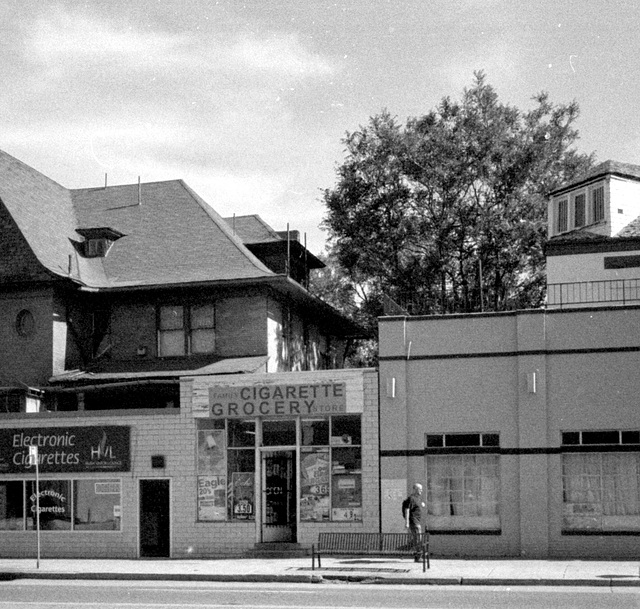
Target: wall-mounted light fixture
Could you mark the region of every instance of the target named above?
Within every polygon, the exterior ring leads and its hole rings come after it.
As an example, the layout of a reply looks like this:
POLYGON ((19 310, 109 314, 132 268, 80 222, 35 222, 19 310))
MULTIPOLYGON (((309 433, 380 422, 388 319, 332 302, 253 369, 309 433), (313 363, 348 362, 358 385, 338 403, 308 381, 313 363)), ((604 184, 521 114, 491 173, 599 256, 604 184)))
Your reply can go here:
POLYGON ((537 376, 536 372, 527 373, 527 393, 535 394, 537 389, 536 384, 537 386, 537 376))
POLYGON ((386 380, 386 391, 387 397, 391 398, 395 398, 396 396, 396 377, 392 377, 386 380))

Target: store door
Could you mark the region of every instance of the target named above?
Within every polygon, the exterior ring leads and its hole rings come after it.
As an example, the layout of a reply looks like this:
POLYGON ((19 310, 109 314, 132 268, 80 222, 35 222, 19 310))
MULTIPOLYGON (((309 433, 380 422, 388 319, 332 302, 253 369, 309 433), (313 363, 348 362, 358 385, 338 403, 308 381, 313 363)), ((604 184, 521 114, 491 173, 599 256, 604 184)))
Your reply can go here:
POLYGON ((262 542, 296 542, 296 525, 295 450, 279 450, 264 452, 262 456, 262 542))
POLYGON ((140 481, 139 491, 140 551, 140 557, 170 557, 170 483, 168 479, 149 479, 140 481))

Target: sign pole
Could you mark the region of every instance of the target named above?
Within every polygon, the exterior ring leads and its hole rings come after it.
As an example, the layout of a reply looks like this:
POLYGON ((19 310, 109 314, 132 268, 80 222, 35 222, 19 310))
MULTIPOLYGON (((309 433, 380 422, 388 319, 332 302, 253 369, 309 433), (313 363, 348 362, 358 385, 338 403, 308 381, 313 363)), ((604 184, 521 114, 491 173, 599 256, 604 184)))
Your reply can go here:
POLYGON ((39 476, 38 453, 38 446, 29 446, 29 452, 31 463, 35 464, 36 480, 36 518, 37 540, 37 554, 36 569, 40 567, 41 546, 40 535, 40 517, 39 494, 39 476))

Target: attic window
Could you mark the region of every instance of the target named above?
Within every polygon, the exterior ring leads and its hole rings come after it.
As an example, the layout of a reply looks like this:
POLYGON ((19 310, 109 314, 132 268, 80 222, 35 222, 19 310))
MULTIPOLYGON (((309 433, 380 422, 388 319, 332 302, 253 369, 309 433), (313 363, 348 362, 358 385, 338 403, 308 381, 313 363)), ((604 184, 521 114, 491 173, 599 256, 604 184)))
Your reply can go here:
POLYGON ((88 258, 105 257, 115 241, 124 236, 124 234, 108 227, 101 227, 97 228, 83 228, 75 230, 85 238, 82 248, 82 254, 88 258))
POLYGON ((85 256, 90 258, 97 257, 105 257, 109 249, 111 242, 104 238, 97 239, 91 239, 87 240, 84 244, 84 252, 85 256))

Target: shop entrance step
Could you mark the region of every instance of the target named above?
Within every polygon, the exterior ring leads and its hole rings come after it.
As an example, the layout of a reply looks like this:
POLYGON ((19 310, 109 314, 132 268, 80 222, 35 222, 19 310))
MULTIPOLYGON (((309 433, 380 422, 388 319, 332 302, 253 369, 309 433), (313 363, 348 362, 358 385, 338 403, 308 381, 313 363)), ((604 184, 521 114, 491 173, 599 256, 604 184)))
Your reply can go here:
POLYGON ((252 550, 249 551, 249 555, 253 557, 276 558, 288 558, 305 557, 310 555, 310 549, 302 547, 300 544, 288 542, 267 542, 263 543, 257 543, 252 550))

